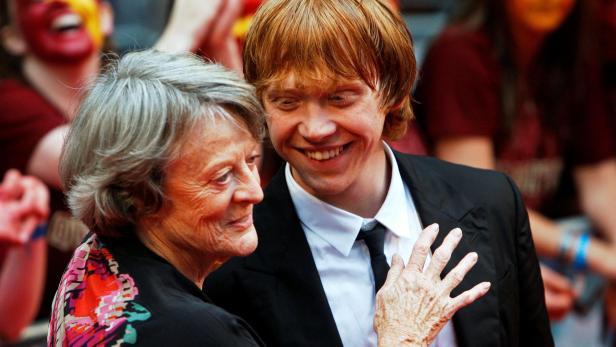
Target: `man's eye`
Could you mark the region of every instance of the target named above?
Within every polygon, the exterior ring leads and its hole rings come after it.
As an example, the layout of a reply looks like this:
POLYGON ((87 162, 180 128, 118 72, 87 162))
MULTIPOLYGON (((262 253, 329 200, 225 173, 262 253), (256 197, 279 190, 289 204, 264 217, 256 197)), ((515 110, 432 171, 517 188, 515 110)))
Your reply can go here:
POLYGON ((341 92, 339 93, 332 94, 328 96, 328 101, 332 104, 336 106, 347 106, 349 105, 354 101, 353 94, 349 92, 341 92))
POLYGON ((291 110, 295 108, 299 105, 299 101, 295 98, 284 97, 280 97, 275 99, 274 98, 273 102, 277 107, 283 110, 291 110))
POLYGON ((215 183, 223 185, 229 183, 230 179, 231 179, 232 175, 231 171, 227 171, 227 172, 223 174, 215 179, 214 180, 215 183))

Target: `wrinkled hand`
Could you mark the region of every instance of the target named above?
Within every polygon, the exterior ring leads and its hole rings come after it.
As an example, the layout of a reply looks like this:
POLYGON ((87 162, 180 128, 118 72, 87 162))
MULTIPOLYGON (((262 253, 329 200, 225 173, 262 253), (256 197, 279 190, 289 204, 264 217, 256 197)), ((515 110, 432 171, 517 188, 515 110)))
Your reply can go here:
POLYGON ((572 309, 576 295, 574 290, 569 280, 565 277, 545 266, 541 263, 540 267, 544 285, 545 298, 547 310, 550 320, 560 320, 572 309))
POLYGON ((433 341, 444 326, 459 309, 470 304, 486 293, 490 287, 490 282, 483 282, 466 291, 454 298, 450 298, 450 293, 463 279, 467 273, 477 262, 477 253, 468 253, 441 281, 440 275, 462 236, 461 229, 455 228, 447 236, 440 247, 436 250, 426 270, 422 271, 431 246, 438 232, 438 224, 433 224, 423 230, 414 246, 406 268, 399 255, 395 255, 386 281, 377 294, 376 300, 375 329, 377 333, 379 346, 427 346, 433 341))
POLYGON ((46 219, 49 213, 49 194, 45 185, 36 178, 28 176, 21 176, 19 172, 15 170, 8 170, 0 187, 0 243, 25 244, 29 239, 36 226, 46 219))

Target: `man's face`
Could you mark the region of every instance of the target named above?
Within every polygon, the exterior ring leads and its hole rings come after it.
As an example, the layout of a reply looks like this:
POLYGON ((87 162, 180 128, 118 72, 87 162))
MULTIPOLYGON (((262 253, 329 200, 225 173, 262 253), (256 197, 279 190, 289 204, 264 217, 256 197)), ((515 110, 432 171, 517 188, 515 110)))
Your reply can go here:
POLYGON ((509 15, 514 25, 520 25, 531 31, 544 34, 549 33, 555 30, 560 26, 570 13, 573 8, 576 0, 507 0, 506 3, 509 15))
POLYGON ((345 194, 352 194, 366 189, 366 185, 370 185, 375 178, 371 169, 383 154, 383 145, 381 139, 385 119, 385 115, 379 104, 379 95, 361 80, 327 81, 309 86, 298 86, 293 75, 286 77, 281 83, 269 86, 263 93, 264 106, 267 112, 267 122, 272 142, 277 152, 290 163, 294 178, 308 192, 324 201, 330 202, 338 200, 345 194))
POLYGON ((29 51, 34 55, 43 60, 58 63, 69 63, 79 61, 89 56, 100 49, 104 38, 101 28, 100 13, 100 5, 98 0, 14 0, 14 20, 26 43, 29 51))

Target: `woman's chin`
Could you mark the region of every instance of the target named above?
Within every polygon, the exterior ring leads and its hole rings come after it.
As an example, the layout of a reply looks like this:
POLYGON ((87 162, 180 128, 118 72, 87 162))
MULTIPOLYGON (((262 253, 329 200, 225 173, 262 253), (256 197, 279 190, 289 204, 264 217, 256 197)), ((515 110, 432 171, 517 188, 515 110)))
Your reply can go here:
POLYGON ((256 250, 258 243, 258 239, 256 231, 254 227, 255 226, 251 226, 249 231, 248 231, 242 236, 240 240, 238 240, 239 244, 237 248, 237 254, 234 256, 247 256, 251 254, 256 250))

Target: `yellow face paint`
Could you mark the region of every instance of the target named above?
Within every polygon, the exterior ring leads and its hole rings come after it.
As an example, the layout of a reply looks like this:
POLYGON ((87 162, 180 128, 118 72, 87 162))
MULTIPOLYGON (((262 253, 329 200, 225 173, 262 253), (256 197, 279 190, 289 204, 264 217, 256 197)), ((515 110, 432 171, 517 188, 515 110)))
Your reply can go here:
MULTIPOLYGON (((103 43, 104 37, 101 26, 100 16, 99 1, 97 0, 60 0, 67 4, 70 8, 73 11, 82 18, 84 27, 91 37, 95 46, 97 49, 101 47, 103 43)), ((57 0, 45 0, 48 2, 59 1, 57 0)))

